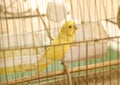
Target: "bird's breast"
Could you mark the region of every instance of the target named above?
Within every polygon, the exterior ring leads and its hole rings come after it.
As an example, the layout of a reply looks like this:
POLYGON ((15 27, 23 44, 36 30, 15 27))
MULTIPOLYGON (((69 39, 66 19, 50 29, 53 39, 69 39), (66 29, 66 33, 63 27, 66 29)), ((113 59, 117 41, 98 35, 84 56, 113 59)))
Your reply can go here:
POLYGON ((48 53, 47 51, 48 58, 54 60, 54 61, 59 60, 64 56, 65 56, 66 52, 70 49, 70 45, 54 45, 56 46, 52 46, 50 47, 48 53))

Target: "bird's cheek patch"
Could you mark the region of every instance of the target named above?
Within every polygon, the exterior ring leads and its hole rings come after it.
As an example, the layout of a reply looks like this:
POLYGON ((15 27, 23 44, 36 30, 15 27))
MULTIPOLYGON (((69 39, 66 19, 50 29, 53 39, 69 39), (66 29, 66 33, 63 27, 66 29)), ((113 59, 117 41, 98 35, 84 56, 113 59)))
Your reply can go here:
POLYGON ((75 30, 74 30, 70 32, 71 37, 75 32, 75 30))

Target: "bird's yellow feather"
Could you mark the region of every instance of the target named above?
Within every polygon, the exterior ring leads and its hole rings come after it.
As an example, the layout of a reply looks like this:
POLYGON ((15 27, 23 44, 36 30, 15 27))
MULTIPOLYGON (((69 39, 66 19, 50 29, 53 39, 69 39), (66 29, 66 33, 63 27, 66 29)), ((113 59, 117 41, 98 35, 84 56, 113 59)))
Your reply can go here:
POLYGON ((50 46, 47 48, 45 52, 41 58, 38 62, 39 62, 39 65, 38 72, 40 72, 50 64, 57 60, 59 60, 63 58, 66 53, 70 48, 70 44, 68 44, 73 42, 73 41, 76 29, 74 21, 69 21, 64 24, 63 25, 60 31, 60 32, 56 38, 52 41, 50 46))

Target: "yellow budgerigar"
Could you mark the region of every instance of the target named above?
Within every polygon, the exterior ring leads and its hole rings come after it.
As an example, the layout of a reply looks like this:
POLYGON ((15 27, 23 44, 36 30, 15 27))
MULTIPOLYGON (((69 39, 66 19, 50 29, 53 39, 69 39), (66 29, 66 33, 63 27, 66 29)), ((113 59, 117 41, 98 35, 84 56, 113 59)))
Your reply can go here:
POLYGON ((66 53, 70 48, 71 45, 69 44, 73 42, 74 37, 76 29, 75 22, 73 21, 68 21, 64 24, 63 25, 57 37, 52 41, 50 47, 49 45, 45 52, 42 56, 38 61, 39 63, 38 72, 40 72, 44 69, 50 64, 57 60, 59 60, 63 58, 66 53))

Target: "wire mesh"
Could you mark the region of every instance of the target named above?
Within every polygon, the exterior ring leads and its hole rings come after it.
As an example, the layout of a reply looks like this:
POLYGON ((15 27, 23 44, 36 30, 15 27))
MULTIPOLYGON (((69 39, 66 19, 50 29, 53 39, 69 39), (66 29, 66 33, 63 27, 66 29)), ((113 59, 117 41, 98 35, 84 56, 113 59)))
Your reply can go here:
POLYGON ((120 0, 0 0, 0 85, 60 85, 118 85, 120 80, 119 78, 120 74, 119 72, 120 56, 120 39, 119 41, 120 35, 120 28, 119 23, 120 13, 120 0), (64 24, 73 19, 75 26, 68 24, 64 26, 64 24), (75 27, 77 28, 73 37, 69 37, 75 32, 68 31, 75 27), (38 69, 43 66, 42 70, 38 69), (69 34, 69 32, 73 33, 70 35, 69 34))

